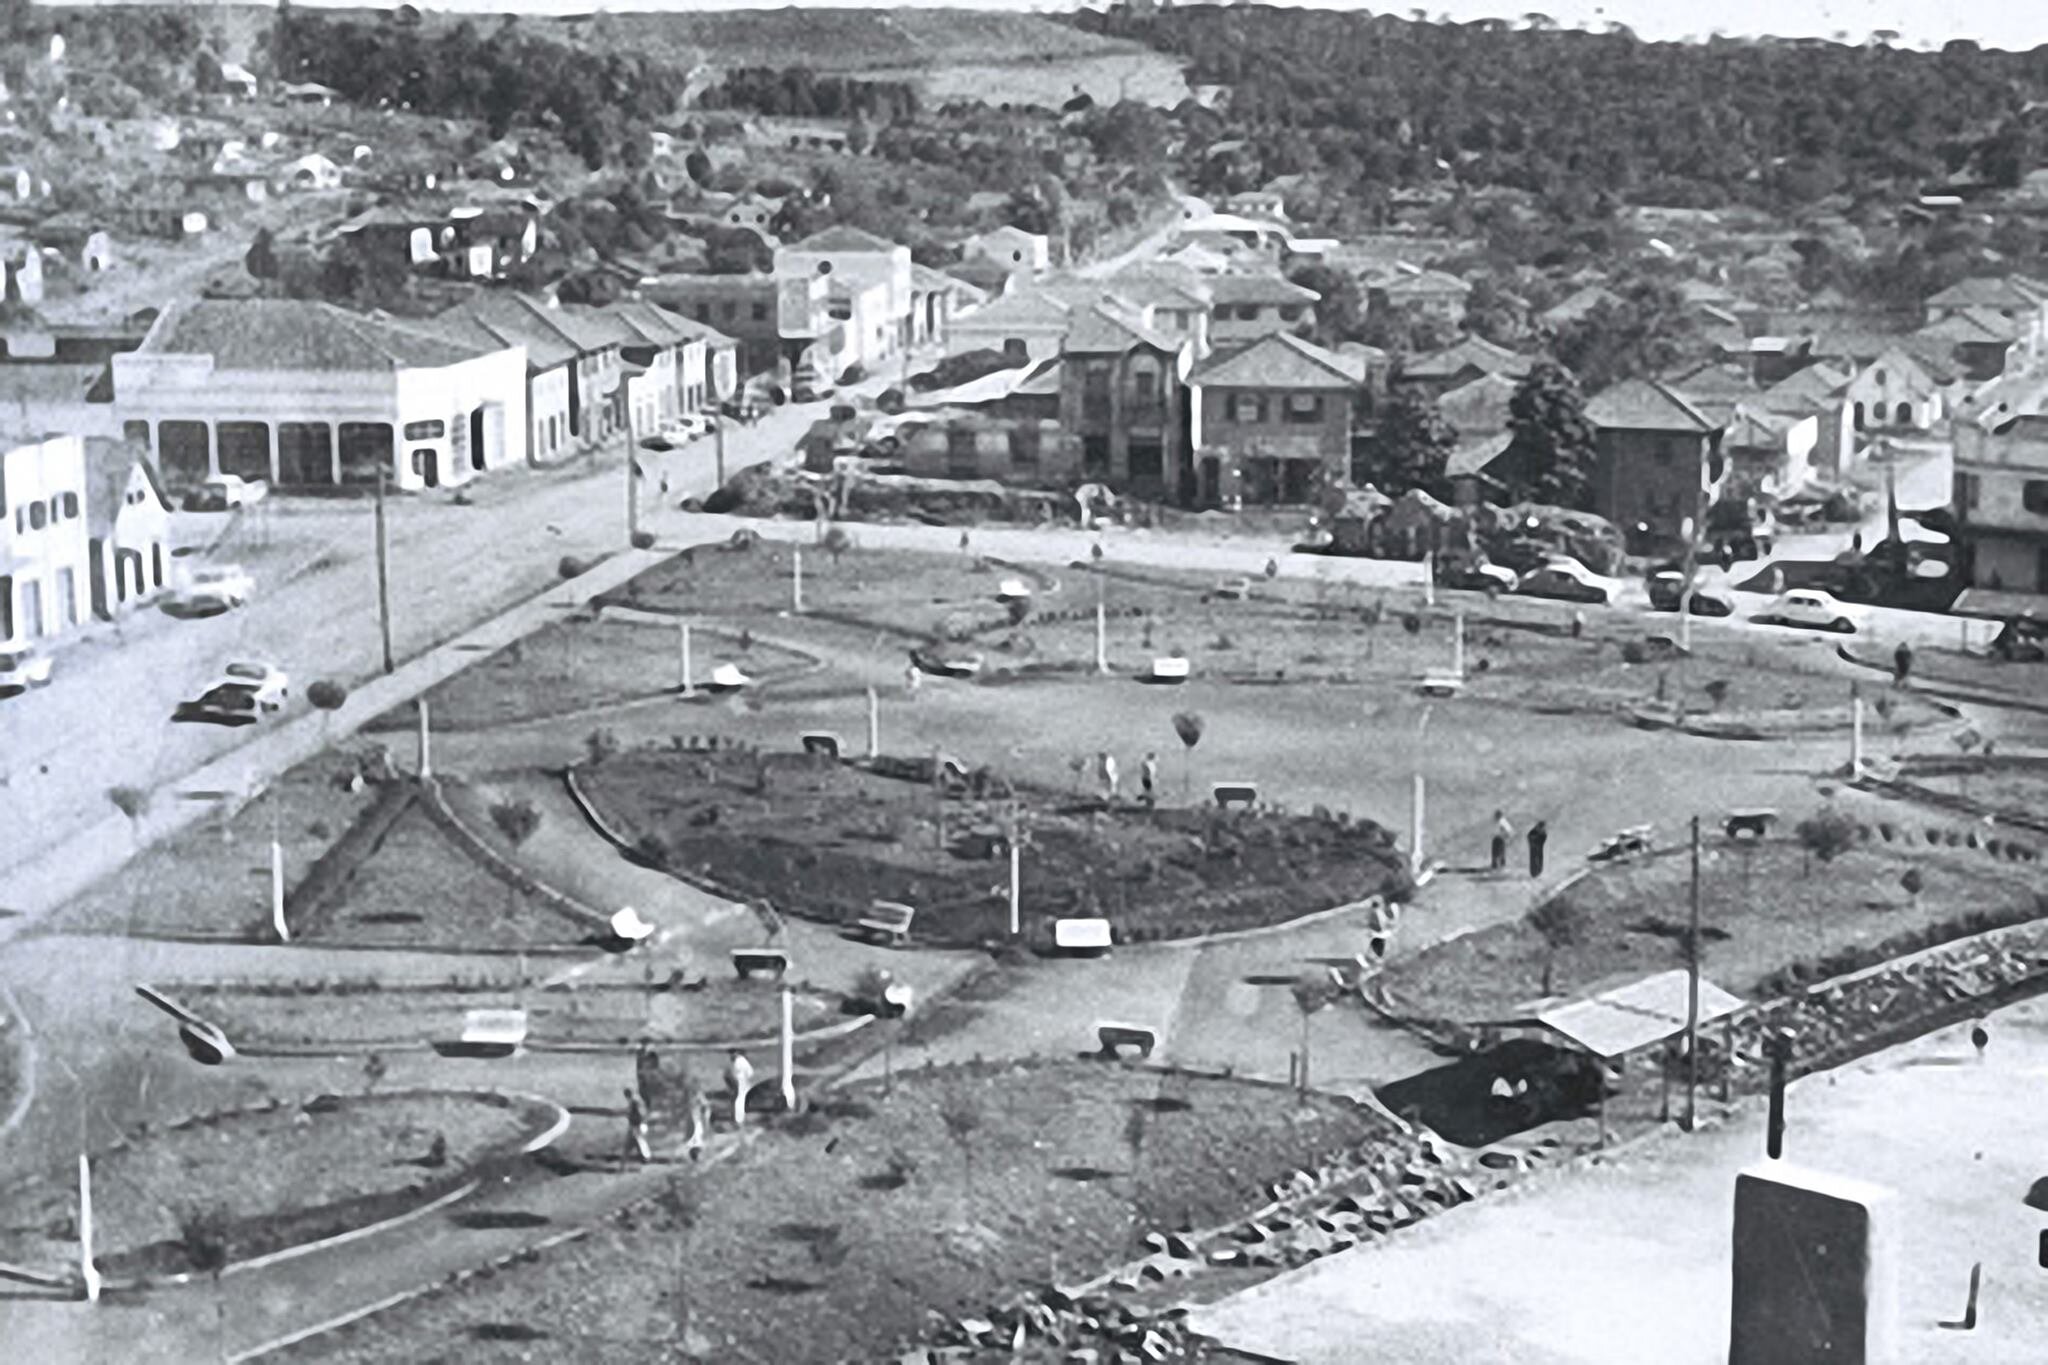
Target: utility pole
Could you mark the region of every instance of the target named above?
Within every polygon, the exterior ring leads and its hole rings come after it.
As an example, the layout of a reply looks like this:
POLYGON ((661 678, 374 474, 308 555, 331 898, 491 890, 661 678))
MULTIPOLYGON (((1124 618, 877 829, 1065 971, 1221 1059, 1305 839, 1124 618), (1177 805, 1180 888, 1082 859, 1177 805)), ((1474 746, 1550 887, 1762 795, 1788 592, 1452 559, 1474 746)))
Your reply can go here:
POLYGON ((726 416, 722 409, 714 416, 715 456, 715 488, 722 488, 725 482, 726 439, 725 432, 726 416))
POLYGON ((375 522, 375 558, 383 669, 387 675, 395 672, 389 590, 388 559, 388 536, 386 512, 386 494, 387 472, 380 466, 378 473, 374 508, 375 522))
POLYGON ((1691 858, 1688 951, 1688 994, 1686 1035, 1687 1087, 1684 1129, 1689 1132, 1695 1128, 1698 1079, 1698 1032, 1700 985, 1701 881, 1701 824, 1696 814, 1691 821, 1690 854, 1691 858))
POLYGON ((1785 1093, 1787 1081, 1787 1070, 1792 1048, 1792 1036, 1789 1030, 1780 1028, 1767 1035, 1763 1045, 1770 1062, 1770 1080, 1767 1128, 1767 1156, 1774 1161, 1782 1156, 1785 1121, 1785 1093))
POLYGON ((627 529, 629 548, 638 535, 639 529, 638 487, 640 474, 638 462, 638 448, 634 438, 634 408, 628 393, 626 402, 625 425, 627 442, 625 468, 627 529))
POLYGON ((694 696, 692 673, 691 630, 690 623, 686 620, 679 623, 680 641, 680 692, 684 697, 694 696))

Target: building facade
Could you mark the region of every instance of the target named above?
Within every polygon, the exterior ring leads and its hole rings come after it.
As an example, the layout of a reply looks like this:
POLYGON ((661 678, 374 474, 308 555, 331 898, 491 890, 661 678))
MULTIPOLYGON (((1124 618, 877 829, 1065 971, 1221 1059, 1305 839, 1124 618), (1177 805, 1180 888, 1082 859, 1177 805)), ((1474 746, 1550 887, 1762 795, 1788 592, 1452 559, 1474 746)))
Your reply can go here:
POLYGON ((1972 587, 2020 593, 2048 594, 2048 414, 2030 412, 2003 419, 1994 427, 1978 421, 1957 422, 1952 503, 1963 576, 1972 587))
POLYGON ((85 443, 90 590, 93 612, 109 620, 157 595, 169 582, 169 544, 170 502, 144 447, 136 442, 89 438, 85 443))
POLYGON ((1235 351, 1222 352, 1199 365, 1191 373, 1196 502, 1207 506, 1306 504, 1323 488, 1349 486, 1354 414, 1364 386, 1364 375, 1336 354, 1290 334, 1276 333, 1235 351))
POLYGON ((27 437, 0 437, 0 641, 11 644, 58 637, 77 627, 90 611, 90 558, 86 516, 86 463, 83 437, 71 436, 27 437))
POLYGON ((1188 460, 1189 397, 1184 380, 1193 357, 1189 349, 1157 335, 1110 306, 1076 308, 1063 346, 1060 424, 1079 456, 1079 477, 1146 499, 1191 502, 1196 494, 1194 472, 1188 460))
POLYGON ((1651 380, 1630 380, 1602 392, 1587 403, 1586 416, 1595 429, 1596 462, 1592 484, 1594 511, 1617 525, 1632 539, 1679 537, 1700 525, 1706 510, 1716 500, 1728 472, 1721 446, 1724 427, 1667 386, 1651 380))

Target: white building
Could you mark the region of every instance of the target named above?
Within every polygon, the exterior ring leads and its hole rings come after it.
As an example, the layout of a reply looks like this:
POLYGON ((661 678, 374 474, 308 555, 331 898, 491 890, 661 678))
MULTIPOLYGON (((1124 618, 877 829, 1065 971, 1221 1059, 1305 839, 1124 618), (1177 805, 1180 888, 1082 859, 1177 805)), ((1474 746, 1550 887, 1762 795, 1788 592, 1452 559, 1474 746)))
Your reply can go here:
POLYGON ((61 635, 78 626, 90 611, 90 561, 86 501, 86 458, 83 438, 75 436, 0 436, 0 642, 28 641, 61 635))
POLYGON ((114 356, 114 406, 128 438, 145 441, 165 480, 175 488, 226 473, 293 486, 366 485, 384 474, 395 488, 413 490, 466 482, 477 473, 525 461, 528 441, 526 352, 516 344, 494 349, 432 326, 363 317, 324 303, 283 300, 202 301, 165 308, 138 349, 114 356))
POLYGON ((1050 241, 1046 235, 1032 233, 1016 227, 1006 225, 966 238, 960 245, 963 259, 983 259, 1011 269, 1023 269, 1035 274, 1044 272, 1050 268, 1050 241))
MULTIPOLYGON (((855 228, 841 225, 829 228, 797 243, 776 249, 773 269, 780 288, 822 277, 826 281, 830 319, 844 326, 844 339, 837 358, 842 367, 858 364, 871 372, 909 344, 914 303, 913 274, 909 249, 855 228)), ((790 342, 818 336, 804 293, 779 288, 781 335, 790 342)))

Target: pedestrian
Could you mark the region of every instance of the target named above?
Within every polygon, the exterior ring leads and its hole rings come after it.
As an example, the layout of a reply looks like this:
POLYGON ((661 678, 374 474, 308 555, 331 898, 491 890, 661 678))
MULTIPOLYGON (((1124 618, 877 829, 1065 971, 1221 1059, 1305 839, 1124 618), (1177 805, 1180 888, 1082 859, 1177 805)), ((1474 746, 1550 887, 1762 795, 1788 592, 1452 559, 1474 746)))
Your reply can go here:
POLYGON ((661 494, 665 496, 670 492, 670 481, 668 473, 664 472, 660 478, 659 486, 661 494))
POLYGON ((1491 845, 1490 870, 1497 873, 1504 871, 1507 865, 1509 843, 1515 833, 1503 810, 1496 810, 1491 845))
POLYGON ((652 1159, 648 1144, 646 1111, 636 1093, 629 1089, 622 1092, 626 1100, 626 1140, 624 1157, 634 1159, 644 1165, 652 1159))
POLYGON ((690 1120, 690 1131, 685 1145, 687 1154, 692 1162, 701 1160, 711 1122, 711 1101, 707 1093, 699 1086, 692 1084, 689 1091, 688 1108, 690 1120))
POLYGON ((1971 1041, 1979 1063, 1984 1060, 1988 1043, 1988 1031, 1985 1021, 1980 1020, 1973 1024, 1971 1032, 1971 1041))
POLYGON ((734 1091, 734 1127, 743 1127, 747 1097, 752 1085, 754 1068, 742 1052, 736 1049, 730 1052, 727 1078, 734 1091))
POLYGON ((1900 688, 1907 686, 1914 659, 1914 653, 1909 642, 1901 641, 1895 650, 1893 658, 1894 668, 1894 686, 1900 688))
MULTIPOLYGON (((635 1087, 641 1103, 650 1111, 655 1107, 656 1093, 661 1087, 661 1065, 658 1057, 650 1043, 643 1041, 637 1046, 635 1054, 635 1087)), ((679 968, 670 978, 671 988, 681 975, 683 969, 679 968)))
POLYGON ((1140 768, 1140 777, 1143 802, 1148 809, 1156 805, 1156 788, 1158 776, 1158 761, 1156 752, 1148 751, 1145 755, 1140 768))
POLYGON ((1541 876, 1544 868, 1545 847, 1547 842, 1547 822, 1539 819, 1530 828, 1527 834, 1529 865, 1529 874, 1532 878, 1541 876))
POLYGON ((1586 623, 1584 612, 1575 608, 1572 614, 1570 624, 1571 637, 1576 640, 1582 638, 1586 623))
POLYGON ((921 684, 921 671, 913 660, 906 666, 905 675, 906 692, 912 699, 918 695, 921 684))
POLYGON ((1120 778, 1118 766, 1113 754, 1108 751, 1101 751, 1098 757, 1098 774, 1103 787, 1106 802, 1115 802, 1119 793, 1120 778))

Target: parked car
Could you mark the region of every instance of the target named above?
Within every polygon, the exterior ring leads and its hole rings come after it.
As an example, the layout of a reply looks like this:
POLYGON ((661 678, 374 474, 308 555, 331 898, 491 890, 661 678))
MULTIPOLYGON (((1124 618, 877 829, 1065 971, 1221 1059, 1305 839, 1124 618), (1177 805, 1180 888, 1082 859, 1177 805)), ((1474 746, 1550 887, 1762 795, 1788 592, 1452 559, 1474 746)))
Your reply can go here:
POLYGON ((241 683, 223 683, 213 687, 195 699, 179 703, 172 715, 173 722, 192 722, 231 726, 242 726, 257 723, 265 709, 259 699, 255 688, 241 683))
POLYGON ((254 580, 241 566, 233 564, 196 567, 187 574, 183 583, 165 598, 165 608, 174 614, 191 615, 217 614, 246 604, 254 592, 254 580))
POLYGON ((1857 631, 1860 611, 1819 590, 1799 589, 1781 593, 1768 607, 1753 618, 1758 623, 1848 633, 1857 631))
POLYGON ((273 711, 281 709, 289 697, 289 681, 287 675, 273 664, 257 661, 234 661, 223 668, 219 684, 249 686, 255 693, 263 709, 273 711))
POLYGON ((1602 604, 1611 603, 1619 594, 1620 585, 1617 580, 1594 573, 1578 560, 1567 557, 1555 557, 1541 567, 1525 573, 1517 580, 1514 590, 1517 594, 1602 604))
POLYGON ((0 648, 0 695, 10 695, 48 684, 52 677, 53 661, 50 655, 34 645, 24 644, 0 648))
MULTIPOLYGON (((1665 570, 1653 574, 1648 581, 1648 594, 1651 607, 1659 611, 1679 611, 1686 581, 1681 571, 1665 570)), ((1733 616, 1736 605, 1733 597, 1721 589, 1694 582, 1690 600, 1687 604, 1688 614, 1713 617, 1733 616)))
POLYGON ((1233 601, 1249 599, 1253 593, 1252 581, 1246 577, 1232 577, 1219 580, 1207 595, 1210 599, 1233 601))
POLYGON ((246 480, 236 476, 224 475, 206 481, 190 492, 183 502, 183 510, 201 512, 221 512, 255 504, 268 495, 268 484, 261 480, 246 480))
POLYGON ((1514 570, 1503 565, 1482 561, 1473 562, 1441 564, 1438 569, 1438 581, 1441 586, 1452 589, 1487 592, 1514 592, 1520 577, 1514 570))

